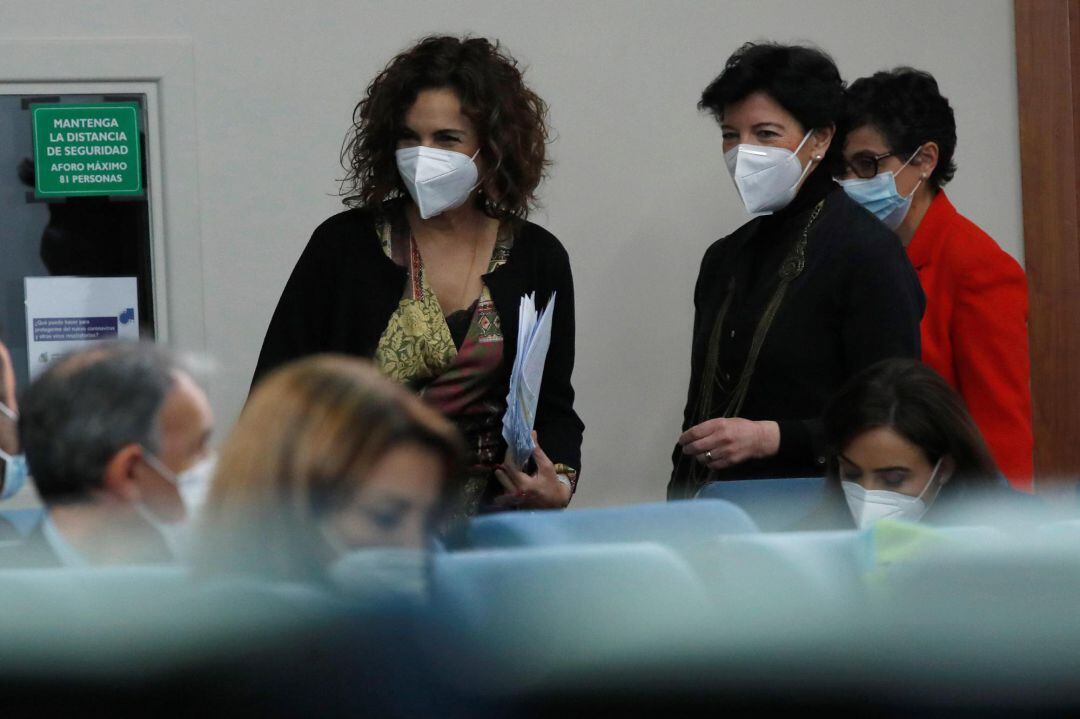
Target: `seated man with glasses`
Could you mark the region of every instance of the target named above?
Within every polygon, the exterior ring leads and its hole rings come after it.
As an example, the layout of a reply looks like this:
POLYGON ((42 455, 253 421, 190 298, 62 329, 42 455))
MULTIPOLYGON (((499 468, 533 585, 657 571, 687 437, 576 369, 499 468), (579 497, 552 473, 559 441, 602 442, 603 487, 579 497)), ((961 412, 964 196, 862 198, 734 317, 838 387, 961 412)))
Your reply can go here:
POLYGON ((168 353, 151 344, 115 343, 67 357, 45 371, 27 389, 20 404, 19 431, 30 472, 47 508, 46 518, 11 563, 23 566, 79 566, 170 563, 176 559, 189 511, 184 502, 193 479, 208 467, 208 444, 212 429, 212 413, 205 393, 168 353))

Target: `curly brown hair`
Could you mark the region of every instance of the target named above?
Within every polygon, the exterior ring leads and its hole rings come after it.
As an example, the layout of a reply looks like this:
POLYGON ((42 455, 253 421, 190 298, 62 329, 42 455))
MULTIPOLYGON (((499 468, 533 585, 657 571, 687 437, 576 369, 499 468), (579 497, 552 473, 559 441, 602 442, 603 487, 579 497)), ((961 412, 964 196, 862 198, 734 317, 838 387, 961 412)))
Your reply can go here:
POLYGON ((342 182, 343 202, 349 206, 375 206, 393 197, 408 196, 397 169, 395 153, 406 113, 423 89, 450 88, 456 92, 464 113, 476 127, 487 175, 480 180, 484 192, 478 193, 478 204, 487 215, 500 219, 512 217, 525 218, 536 199, 535 192, 549 164, 545 151, 548 139, 546 103, 524 83, 517 61, 487 39, 431 35, 397 56, 373 79, 353 113, 353 124, 343 144, 341 159, 346 175, 342 182))

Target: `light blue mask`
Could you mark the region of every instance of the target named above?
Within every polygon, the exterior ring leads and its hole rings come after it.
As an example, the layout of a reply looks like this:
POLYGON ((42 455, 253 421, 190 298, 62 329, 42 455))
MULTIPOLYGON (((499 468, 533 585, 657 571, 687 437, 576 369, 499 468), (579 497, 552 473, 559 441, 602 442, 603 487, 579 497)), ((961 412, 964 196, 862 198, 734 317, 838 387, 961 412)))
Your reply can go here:
MULTIPOLYGON (((0 500, 9 499, 19 492, 25 485, 29 474, 27 462, 24 454, 11 455, 0 449, 0 458, 4 463, 2 473, 0 473, 0 500)), ((7 417, 12 423, 16 423, 18 419, 18 414, 4 403, 0 401, 0 413, 7 417)))
POLYGON ((0 477, 0 500, 10 499, 26 485, 29 472, 25 454, 11 455, 0 450, 0 458, 4 463, 2 479, 0 477))
POLYGON ((882 171, 871 178, 858 178, 838 181, 848 195, 854 200, 874 215, 891 229, 896 230, 904 220, 911 207, 913 195, 922 182, 922 177, 909 194, 905 196, 900 195, 896 188, 895 177, 901 171, 921 152, 921 145, 898 171, 882 171))

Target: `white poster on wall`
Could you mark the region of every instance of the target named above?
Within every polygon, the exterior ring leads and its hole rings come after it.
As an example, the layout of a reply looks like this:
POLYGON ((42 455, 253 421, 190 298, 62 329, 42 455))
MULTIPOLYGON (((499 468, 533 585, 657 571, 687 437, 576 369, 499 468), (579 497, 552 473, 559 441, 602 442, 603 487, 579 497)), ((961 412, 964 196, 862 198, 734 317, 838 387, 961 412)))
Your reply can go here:
POLYGON ((29 373, 32 379, 62 357, 105 341, 121 339, 137 340, 139 336, 137 281, 135 277, 38 277, 24 279, 29 373))

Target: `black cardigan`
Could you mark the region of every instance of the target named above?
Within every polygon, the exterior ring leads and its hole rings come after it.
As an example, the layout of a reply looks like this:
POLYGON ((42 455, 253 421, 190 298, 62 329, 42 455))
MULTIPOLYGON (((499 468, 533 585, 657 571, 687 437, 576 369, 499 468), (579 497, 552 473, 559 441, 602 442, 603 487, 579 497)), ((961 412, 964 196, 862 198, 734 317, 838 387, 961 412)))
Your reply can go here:
MULTIPOLYGON (((271 320, 256 367, 253 383, 277 366, 294 359, 323 351, 371 358, 393 312, 403 296, 408 272, 385 255, 376 230, 376 213, 366 209, 350 209, 328 219, 317 228, 290 276, 271 320)), ((550 347, 542 381, 535 424, 539 443, 551 460, 581 470, 580 450, 584 426, 573 408, 574 392, 571 382, 575 349, 574 290, 568 255, 559 241, 545 229, 525 221, 517 228, 514 244, 506 264, 483 276, 500 317, 504 338, 504 353, 500 380, 508 392, 509 374, 516 355, 520 298, 535 291, 538 307, 557 292, 550 347)))
MULTIPOLYGON (((708 480, 822 476, 826 467, 820 416, 827 400, 851 375, 885 357, 920 357, 920 323, 925 303, 919 280, 897 236, 856 203, 820 169, 810 176, 795 200, 783 211, 753 220, 708 248, 703 259, 694 295, 695 313, 689 392, 684 412, 683 431, 692 426, 713 326, 734 274, 736 291, 724 322, 717 372, 729 390, 738 380, 759 319, 778 282, 778 267, 805 226, 819 200, 825 203, 808 236, 805 269, 790 285, 761 350, 740 417, 753 420, 776 420, 781 433, 779 454, 760 460, 752 460, 712 473, 708 480)), ((684 457, 678 444, 673 451, 673 475, 668 487, 669 499, 691 497, 698 487, 686 474, 694 459, 684 457)), ((718 391, 709 417, 723 412, 728 395, 718 391)))

